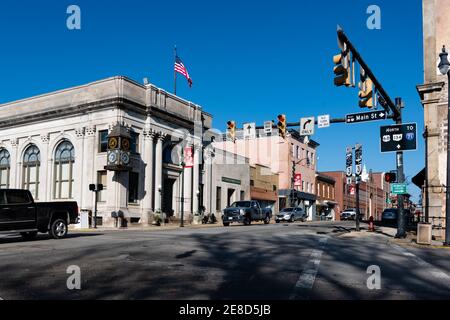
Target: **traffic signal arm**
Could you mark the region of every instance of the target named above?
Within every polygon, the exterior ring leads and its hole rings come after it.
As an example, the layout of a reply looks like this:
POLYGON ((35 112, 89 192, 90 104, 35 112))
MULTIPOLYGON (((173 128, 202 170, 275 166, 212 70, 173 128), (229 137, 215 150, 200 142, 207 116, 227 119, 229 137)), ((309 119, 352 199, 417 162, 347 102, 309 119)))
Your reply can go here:
POLYGON ((384 89, 381 84, 374 75, 368 66, 364 61, 357 50, 350 41, 342 29, 342 28, 338 27, 338 31, 337 32, 339 40, 346 44, 347 48, 352 52, 354 59, 358 61, 360 65, 365 71, 367 76, 372 80, 374 85, 377 90, 382 96, 386 102, 386 106, 383 106, 387 112, 392 111, 394 120, 397 120, 401 118, 401 114, 397 107, 384 89))

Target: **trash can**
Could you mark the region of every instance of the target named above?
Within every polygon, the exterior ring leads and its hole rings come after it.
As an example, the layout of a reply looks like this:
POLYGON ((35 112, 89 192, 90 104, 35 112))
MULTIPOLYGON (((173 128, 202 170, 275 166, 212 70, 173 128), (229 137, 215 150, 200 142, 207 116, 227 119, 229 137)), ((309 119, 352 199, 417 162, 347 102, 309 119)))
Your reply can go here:
POLYGON ((420 222, 422 223, 418 223, 417 230, 417 242, 418 244, 422 244, 431 245, 432 235, 432 225, 429 223, 420 222))
POLYGON ((85 210, 81 209, 80 212, 79 223, 75 225, 75 228, 78 229, 88 229, 89 227, 89 216, 91 212, 90 210, 85 210))

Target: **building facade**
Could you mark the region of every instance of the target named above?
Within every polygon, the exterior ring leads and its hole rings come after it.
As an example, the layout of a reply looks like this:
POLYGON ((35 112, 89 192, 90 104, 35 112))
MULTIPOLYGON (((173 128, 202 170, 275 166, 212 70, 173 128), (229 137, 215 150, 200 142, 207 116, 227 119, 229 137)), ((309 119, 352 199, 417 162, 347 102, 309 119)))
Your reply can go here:
POLYGON ((315 205, 316 198, 315 191, 315 176, 317 164, 317 148, 319 144, 311 139, 305 144, 305 138, 299 135, 298 131, 290 130, 288 136, 284 139, 278 136, 278 133, 267 134, 262 130, 257 130, 255 137, 244 137, 242 129, 236 132, 236 141, 228 141, 226 135, 222 135, 222 141, 217 140, 213 143, 216 148, 225 150, 229 152, 241 155, 249 159, 251 166, 258 164, 270 168, 271 174, 278 174, 278 208, 273 212, 277 212, 282 209, 291 205, 303 207, 309 214, 309 219, 315 219, 316 214, 315 205), (294 178, 296 174, 301 174, 300 185, 294 186, 294 178))
POLYGON ((208 172, 201 167, 202 149, 202 132, 212 127, 212 117, 199 106, 184 100, 150 84, 142 85, 124 77, 114 77, 72 88, 0 105, 0 188, 28 188, 37 201, 77 200, 80 208, 92 212, 95 200, 94 193, 89 190, 89 184, 103 183, 104 190, 99 193, 97 199, 99 223, 105 226, 114 226, 116 222, 112 213, 121 213, 128 223, 150 223, 154 211, 163 211, 169 216, 180 217, 182 194, 184 199, 183 205, 186 218, 198 211, 204 198, 199 192, 207 193, 203 182, 208 172), (119 172, 105 170, 108 133, 115 124, 125 127, 131 135, 131 171, 119 172), (189 146, 193 152, 194 166, 183 170, 180 151, 189 146))
POLYGON ((251 200, 255 200, 259 201, 260 205, 263 207, 272 209, 272 212, 277 213, 278 207, 278 191, 279 175, 271 172, 270 168, 268 167, 257 164, 250 166, 250 184, 251 200))
MULTIPOLYGON (((381 220, 381 216, 384 209, 390 206, 390 184, 384 181, 384 173, 375 173, 369 172, 366 179, 360 183, 360 212, 366 220, 371 216, 373 216, 375 220, 381 220)), ((335 186, 335 199, 336 203, 335 208, 336 215, 340 215, 340 213, 346 209, 355 208, 356 206, 356 195, 351 194, 349 186, 347 183, 346 175, 344 171, 332 171, 330 172, 322 172, 322 174, 331 177, 336 181, 335 186)))
POLYGON ((223 210, 234 202, 242 200, 250 200, 251 196, 250 177, 250 170, 249 159, 217 148, 206 148, 205 151, 206 158, 204 164, 204 183, 209 185, 202 188, 208 192, 203 192, 205 208, 205 213, 212 213, 219 217, 223 214, 223 210))
POLYGON ((326 175, 322 173, 316 173, 316 193, 317 197, 316 204, 316 212, 317 216, 324 217, 331 213, 332 221, 340 220, 340 216, 338 211, 336 209, 337 202, 336 201, 336 194, 335 190, 336 180, 332 177, 326 175))
POLYGON ((423 201, 426 219, 433 224, 433 235, 437 237, 443 237, 445 224, 445 194, 446 176, 447 150, 447 128, 448 124, 447 117, 448 91, 447 76, 441 75, 437 67, 439 62, 439 55, 442 51, 443 44, 450 50, 450 22, 448 18, 450 11, 448 0, 423 0, 423 32, 424 54, 424 84, 417 86, 424 110, 426 149, 426 173, 421 186, 424 192, 423 201))

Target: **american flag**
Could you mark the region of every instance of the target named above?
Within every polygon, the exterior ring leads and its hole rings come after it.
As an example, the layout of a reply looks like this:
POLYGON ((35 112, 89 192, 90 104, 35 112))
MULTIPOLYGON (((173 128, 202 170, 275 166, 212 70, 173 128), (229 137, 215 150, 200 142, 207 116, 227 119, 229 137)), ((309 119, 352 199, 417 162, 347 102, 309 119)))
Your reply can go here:
POLYGON ((188 82, 191 88, 193 83, 191 78, 190 77, 186 67, 184 65, 181 59, 177 56, 176 55, 174 70, 175 68, 175 72, 177 72, 185 76, 188 82))

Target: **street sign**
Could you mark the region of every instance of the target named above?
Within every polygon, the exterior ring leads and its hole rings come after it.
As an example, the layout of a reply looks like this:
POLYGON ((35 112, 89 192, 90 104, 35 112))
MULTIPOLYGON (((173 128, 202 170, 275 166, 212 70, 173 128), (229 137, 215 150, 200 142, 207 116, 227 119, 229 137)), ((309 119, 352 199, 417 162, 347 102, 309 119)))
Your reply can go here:
POLYGON ((407 194, 407 185, 404 183, 393 183, 395 184, 391 184, 391 193, 394 194, 398 195, 401 194, 407 194))
POLYGON ((384 111, 371 111, 373 112, 369 112, 350 114, 346 115, 346 122, 347 124, 364 122, 381 120, 385 120, 388 114, 384 111))
POLYGON ((352 176, 353 155, 352 154, 352 147, 347 147, 346 150, 346 176, 347 178, 351 178, 352 176))
POLYGON ((243 125, 244 139, 255 139, 256 137, 256 124, 254 123, 246 123, 243 125))
POLYGON ((313 117, 309 117, 305 118, 301 118, 300 125, 300 135, 305 136, 313 135, 314 133, 315 122, 315 118, 313 117))
POLYGON ((318 128, 325 128, 330 126, 330 115, 320 115, 322 116, 318 116, 318 128))
POLYGON ((357 144, 355 147, 355 173, 357 178, 356 181, 360 180, 358 178, 361 176, 362 172, 362 146, 361 144, 357 144))
POLYGON ((380 126, 380 139, 381 151, 382 153, 386 152, 409 151, 417 149, 417 123, 410 123, 408 124, 385 126, 380 126))
POLYGON ((268 121, 264 122, 264 133, 267 134, 272 134, 272 128, 273 124, 272 121, 268 121))

